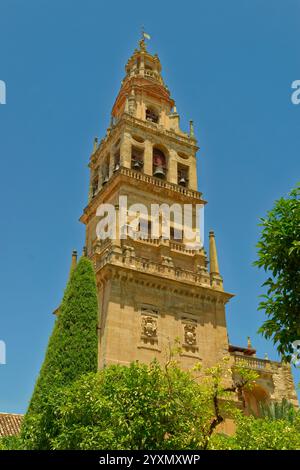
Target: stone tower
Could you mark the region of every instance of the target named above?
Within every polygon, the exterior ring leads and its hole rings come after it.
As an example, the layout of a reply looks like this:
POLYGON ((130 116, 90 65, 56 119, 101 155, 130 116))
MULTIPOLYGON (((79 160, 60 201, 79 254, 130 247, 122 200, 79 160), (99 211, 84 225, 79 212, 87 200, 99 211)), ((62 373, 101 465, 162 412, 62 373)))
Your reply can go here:
POLYGON ((96 213, 99 204, 110 203, 119 211, 119 196, 127 196, 128 206, 141 203, 150 208, 151 203, 188 205, 206 204, 197 188, 196 153, 198 149, 191 122, 189 135, 180 129, 179 116, 170 93, 161 76, 161 65, 157 55, 151 55, 146 49, 145 40, 141 41, 126 65, 126 74, 112 110, 111 124, 104 139, 95 145, 90 161, 91 176, 89 202, 81 219, 86 225, 86 245, 88 255, 94 260, 99 291, 99 367, 113 363, 129 364, 133 360, 148 362, 156 357, 165 361, 165 354, 171 344, 179 340, 183 350, 181 358, 183 367, 189 367, 199 360, 204 361, 206 365, 215 364, 228 350, 228 343, 225 316, 225 305, 232 295, 224 292, 218 266, 214 233, 210 232, 210 274, 207 269, 208 262, 204 249, 198 246, 191 246, 182 239, 175 237, 176 221, 171 219, 169 239, 150 237, 151 215, 147 219, 149 238, 132 237, 101 240, 97 239, 96 228, 99 218, 96 213))
MULTIPOLYGON (((171 206, 176 203, 181 207, 186 204, 192 206, 192 221, 196 216, 196 206, 206 204, 197 188, 196 154, 198 149, 192 122, 188 133, 182 131, 175 103, 161 75, 161 64, 157 55, 150 55, 143 38, 125 66, 126 74, 112 109, 110 125, 104 138, 98 143, 96 138, 90 161, 90 184, 88 204, 80 220, 86 225, 86 243, 87 255, 94 261, 99 297, 99 368, 114 363, 127 364, 136 360, 148 363, 155 357, 160 361, 165 361, 170 346, 179 341, 182 351, 180 357, 181 367, 188 368, 200 360, 205 368, 215 364, 227 354, 233 361, 242 362, 262 372, 261 376, 271 398, 275 388, 270 361, 254 358, 255 352, 252 348, 240 348, 229 345, 225 315, 225 306, 232 295, 224 291, 219 270, 214 232, 209 232, 209 260, 201 245, 188 243, 184 236, 178 238, 178 232, 184 228, 184 221, 179 227, 177 219, 170 217, 170 236, 166 239, 160 231, 157 237, 152 237, 151 228, 154 223, 150 209, 151 204, 171 206), (146 219, 147 233, 142 236, 135 236, 131 231, 125 239, 122 235, 129 222, 120 217, 119 198, 127 196, 127 207, 141 203, 149 209, 149 215, 139 214, 146 219), (97 238, 98 207, 104 204, 112 204, 116 212, 117 237, 104 239, 97 238)), ((286 387, 295 399, 289 371, 280 372, 282 368, 278 366, 276 379, 282 389, 286 387)))

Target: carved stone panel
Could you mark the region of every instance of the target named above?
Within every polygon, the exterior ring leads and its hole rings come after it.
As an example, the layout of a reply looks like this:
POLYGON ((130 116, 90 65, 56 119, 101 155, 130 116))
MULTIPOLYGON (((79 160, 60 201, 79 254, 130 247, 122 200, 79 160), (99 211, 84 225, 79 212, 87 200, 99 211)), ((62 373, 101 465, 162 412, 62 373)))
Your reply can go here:
POLYGON ((153 338, 157 337, 157 320, 151 316, 144 316, 143 314, 142 321, 142 336, 145 336, 149 338, 153 338))
POLYGON ((184 318, 183 316, 182 321, 183 334, 182 340, 182 344, 183 354, 186 355, 190 355, 194 356, 198 351, 199 349, 198 345, 197 332, 198 325, 197 321, 190 318, 184 318))
POLYGON ((140 342, 138 346, 139 347, 158 350, 159 349, 158 344, 158 320, 159 318, 158 311, 155 307, 144 305, 140 307, 141 318, 140 316, 140 342))
POLYGON ((186 323, 184 326, 184 343, 190 346, 194 346, 197 344, 196 331, 196 324, 186 323))

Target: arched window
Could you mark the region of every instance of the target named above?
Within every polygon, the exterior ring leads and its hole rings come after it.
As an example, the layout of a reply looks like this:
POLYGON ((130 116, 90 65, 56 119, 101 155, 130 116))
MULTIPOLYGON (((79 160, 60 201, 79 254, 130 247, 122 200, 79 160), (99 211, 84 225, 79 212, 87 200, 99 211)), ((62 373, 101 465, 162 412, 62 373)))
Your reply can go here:
POLYGON ((131 164, 131 168, 137 171, 141 171, 143 167, 144 161, 144 150, 133 146, 132 149, 131 164))
POLYGON ((167 166, 166 157, 163 151, 159 149, 154 147, 153 150, 153 176, 163 179, 167 178, 166 177, 167 171, 167 166))
POLYGON ((102 170, 102 182, 103 186, 105 184, 109 181, 109 154, 104 160, 102 170))
POLYGON ((146 111, 146 120, 154 123, 158 123, 159 121, 159 115, 155 109, 151 108, 147 108, 146 111))
POLYGON ((251 390, 249 391, 245 391, 244 393, 245 405, 246 409, 245 410, 246 414, 253 414, 257 416, 261 415, 260 414, 260 404, 263 403, 268 403, 269 399, 269 395, 266 390, 265 390, 259 385, 255 384, 251 390))
POLYGON ((97 194, 98 190, 98 186, 99 180, 97 172, 93 178, 92 183, 92 197, 93 197, 97 194))
POLYGON ((113 172, 115 172, 119 170, 120 168, 120 150, 119 148, 115 151, 114 156, 114 163, 113 172))
POLYGON ((178 165, 177 176, 178 184, 184 187, 187 187, 188 185, 188 177, 189 167, 184 165, 178 165))

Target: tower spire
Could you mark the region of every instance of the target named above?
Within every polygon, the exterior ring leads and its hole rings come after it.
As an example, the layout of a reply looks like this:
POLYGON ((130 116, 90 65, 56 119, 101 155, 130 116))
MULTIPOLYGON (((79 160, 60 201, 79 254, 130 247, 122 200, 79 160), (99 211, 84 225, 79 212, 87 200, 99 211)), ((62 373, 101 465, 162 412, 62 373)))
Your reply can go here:
POLYGON ((223 290, 223 281, 219 271, 219 267, 217 253, 215 238, 214 231, 210 231, 209 234, 209 246, 210 268, 210 274, 211 286, 219 290, 223 290))

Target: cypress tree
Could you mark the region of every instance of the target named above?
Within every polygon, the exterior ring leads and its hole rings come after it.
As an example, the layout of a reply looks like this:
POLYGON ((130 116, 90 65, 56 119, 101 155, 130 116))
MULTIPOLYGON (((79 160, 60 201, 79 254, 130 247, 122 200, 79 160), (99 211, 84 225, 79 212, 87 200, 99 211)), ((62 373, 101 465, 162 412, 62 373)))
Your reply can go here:
MULTIPOLYGON (((61 393, 63 387, 69 385, 83 374, 97 371, 97 349, 98 345, 97 334, 97 325, 98 313, 97 294, 95 276, 91 261, 83 256, 79 261, 76 267, 71 270, 69 279, 62 302, 59 308, 53 331, 48 344, 44 362, 41 368, 22 428, 22 436, 26 448, 48 448, 47 437, 53 430, 49 431, 49 404, 57 392, 61 393)), ((50 426, 55 427, 55 422, 50 426)))

